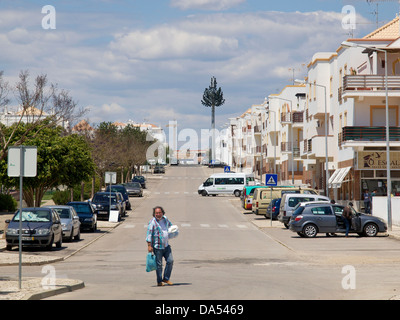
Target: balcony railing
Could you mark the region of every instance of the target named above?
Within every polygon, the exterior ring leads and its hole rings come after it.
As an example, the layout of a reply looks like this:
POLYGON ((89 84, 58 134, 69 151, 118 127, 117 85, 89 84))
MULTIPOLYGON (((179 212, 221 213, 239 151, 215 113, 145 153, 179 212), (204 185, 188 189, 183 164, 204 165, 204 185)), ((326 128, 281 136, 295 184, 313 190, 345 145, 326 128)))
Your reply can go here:
MULTIPOLYGON (((344 127, 339 135, 339 145, 347 141, 386 141, 386 127, 358 127, 344 127)), ((390 141, 400 141, 400 127, 389 127, 389 135, 390 141)))
POLYGON ((286 113, 281 113, 281 122, 284 123, 302 123, 303 121, 303 117, 304 111, 295 111, 290 113, 284 112, 286 113))
MULTIPOLYGON (((385 76, 371 75, 348 75, 343 78, 343 91, 352 90, 372 90, 376 91, 381 90, 385 90, 385 76)), ((400 90, 400 76, 388 76, 388 90, 400 90)))

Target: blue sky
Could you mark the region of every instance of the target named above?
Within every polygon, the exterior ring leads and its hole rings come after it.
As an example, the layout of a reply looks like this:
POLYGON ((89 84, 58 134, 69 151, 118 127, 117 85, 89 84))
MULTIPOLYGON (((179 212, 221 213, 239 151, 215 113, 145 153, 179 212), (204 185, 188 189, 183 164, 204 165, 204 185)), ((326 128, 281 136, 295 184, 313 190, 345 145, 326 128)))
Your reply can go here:
MULTIPOLYGON (((313 0, 303 1, 227 0, 59 0, 1 0, 0 5, 0 55, 1 67, 10 83, 15 83, 20 70, 30 70, 31 76, 46 73, 50 81, 69 91, 81 107, 91 109, 86 117, 93 125, 102 121, 147 121, 165 127, 169 120, 176 119, 180 128, 206 129, 210 128, 210 109, 201 106, 202 95, 212 76, 216 77, 224 92, 226 104, 217 110, 217 127, 221 127, 231 117, 240 115, 252 105, 263 102, 265 96, 281 91, 284 86, 290 83, 291 73, 288 68, 296 69, 295 78, 302 78, 306 73, 305 67, 317 51, 335 51, 342 41, 351 36, 341 27, 342 9, 345 5, 353 5, 357 13, 357 27, 353 37, 362 37, 376 28, 375 3, 358 0, 313 0), (56 30, 43 30, 41 23, 45 15, 40 12, 45 5, 53 5, 56 10, 56 30)), ((393 19, 399 11, 399 1, 380 1, 379 6, 379 20, 380 25, 393 19)))

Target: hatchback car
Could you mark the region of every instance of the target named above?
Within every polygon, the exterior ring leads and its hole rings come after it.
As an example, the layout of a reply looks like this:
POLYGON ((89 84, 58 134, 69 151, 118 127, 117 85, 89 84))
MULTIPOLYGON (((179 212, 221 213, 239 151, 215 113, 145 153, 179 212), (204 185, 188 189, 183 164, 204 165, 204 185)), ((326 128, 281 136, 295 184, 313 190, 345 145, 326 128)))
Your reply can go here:
POLYGON ((63 235, 63 239, 70 241, 75 240, 80 240, 80 224, 79 217, 73 207, 69 206, 57 205, 52 206, 43 206, 46 207, 51 208, 57 212, 60 218, 62 227, 63 235))
POLYGON ((156 165, 154 168, 153 173, 165 173, 165 169, 163 165, 156 165))
MULTIPOLYGON (((299 203, 292 215, 289 225, 289 229, 302 237, 306 237, 310 238, 314 237, 319 233, 345 233, 346 229, 341 217, 344 207, 340 205, 321 202, 310 202, 306 203, 299 203)), ((387 232, 387 224, 383 219, 369 215, 358 213, 353 208, 352 221, 349 233, 356 233, 361 236, 374 237, 380 232, 387 232)))
POLYGON ((131 196, 136 196, 143 197, 143 190, 141 184, 138 182, 131 182, 123 184, 125 187, 130 197, 131 196))
MULTIPOLYGON (((126 189, 123 185, 111 185, 111 192, 118 192, 122 194, 123 198, 123 200, 125 203, 122 215, 125 216, 126 212, 126 208, 127 210, 131 210, 131 205, 129 199, 129 195, 126 189)), ((110 191, 110 187, 108 184, 105 191, 110 191)))
POLYGON ((122 195, 120 193, 112 192, 97 192, 92 199, 91 203, 98 218, 102 218, 109 219, 110 209, 110 203, 111 205, 111 209, 119 212, 118 220, 120 220, 120 217, 124 214, 123 203, 122 195))
MULTIPOLYGON (((60 218, 56 211, 50 208, 45 208, 31 207, 22 209, 22 221, 21 219, 22 228, 21 232, 22 236, 22 246, 31 246, 44 247, 51 251, 54 242, 57 248, 62 248, 62 230, 60 218)), ((11 250, 13 246, 19 246, 20 220, 20 210, 18 210, 11 220, 7 220, 8 226, 6 233, 6 249, 11 250)))
POLYGON ((277 198, 272 200, 271 201, 267 208, 265 216, 267 219, 271 219, 271 214, 273 220, 276 220, 278 216, 280 208, 281 198, 277 198))
POLYGON ((131 181, 132 182, 139 182, 144 190, 145 188, 146 190, 146 180, 144 176, 134 176, 131 181))
POLYGON ((92 205, 88 202, 73 201, 67 203, 68 206, 72 206, 75 210, 79 217, 79 221, 81 222, 80 228, 83 229, 88 229, 94 233, 97 229, 97 215, 94 211, 92 205))

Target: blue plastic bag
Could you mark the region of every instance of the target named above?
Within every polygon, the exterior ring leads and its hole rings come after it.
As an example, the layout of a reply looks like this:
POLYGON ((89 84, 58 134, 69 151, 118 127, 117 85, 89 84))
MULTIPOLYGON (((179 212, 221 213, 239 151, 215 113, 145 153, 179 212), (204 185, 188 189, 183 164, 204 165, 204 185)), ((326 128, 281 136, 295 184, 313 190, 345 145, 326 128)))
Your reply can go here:
POLYGON ((147 255, 146 264, 146 272, 150 272, 156 270, 156 259, 154 254, 149 252, 147 255))

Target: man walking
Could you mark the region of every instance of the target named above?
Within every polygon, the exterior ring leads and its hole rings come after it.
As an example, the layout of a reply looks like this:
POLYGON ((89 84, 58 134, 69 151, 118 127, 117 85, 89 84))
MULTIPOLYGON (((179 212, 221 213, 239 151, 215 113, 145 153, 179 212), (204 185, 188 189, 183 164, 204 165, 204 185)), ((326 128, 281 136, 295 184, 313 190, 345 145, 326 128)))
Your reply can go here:
POLYGON ((146 241, 148 245, 148 252, 153 252, 156 258, 157 270, 156 268, 157 284, 159 286, 164 286, 164 284, 173 285, 173 284, 170 280, 173 264, 173 258, 172 254, 171 247, 168 242, 168 228, 172 226, 172 224, 165 215, 165 212, 163 208, 158 206, 153 209, 153 217, 150 221, 147 230, 146 241), (166 261, 166 264, 164 272, 164 276, 162 278, 162 261, 163 257, 166 261))

